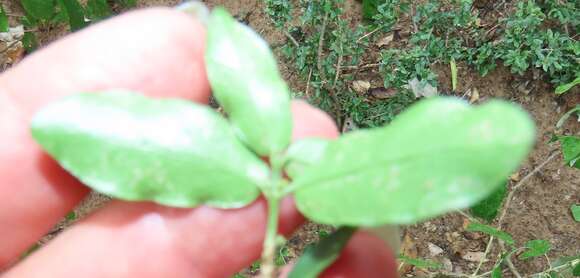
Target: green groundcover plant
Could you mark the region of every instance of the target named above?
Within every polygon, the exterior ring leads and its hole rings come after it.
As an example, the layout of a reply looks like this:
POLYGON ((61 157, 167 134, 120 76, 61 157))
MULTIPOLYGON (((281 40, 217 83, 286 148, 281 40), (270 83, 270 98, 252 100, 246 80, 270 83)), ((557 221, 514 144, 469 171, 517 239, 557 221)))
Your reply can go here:
MULTIPOLYGON (((375 129, 354 131, 336 140, 314 138, 291 142, 292 124, 289 89, 279 73, 275 59, 266 42, 248 27, 238 22, 222 8, 215 8, 205 22, 208 29, 205 59, 208 77, 215 97, 227 113, 225 117, 206 106, 178 99, 150 99, 138 93, 121 90, 76 94, 49 104, 34 117, 31 126, 33 138, 64 168, 93 189, 116 198, 131 201, 149 200, 167 206, 188 208, 203 205, 226 209, 243 207, 253 202, 261 194, 267 199, 269 209, 262 259, 262 275, 269 278, 275 274, 274 256, 278 239, 277 230, 280 199, 293 194, 298 210, 310 220, 343 228, 336 234, 329 236, 327 241, 346 242, 356 227, 371 227, 415 223, 452 210, 469 207, 494 191, 527 155, 534 141, 534 126, 529 116, 517 106, 504 101, 491 101, 478 107, 471 107, 464 101, 453 98, 436 97, 420 101, 406 110, 387 126, 375 129)), ((327 254, 307 256, 306 267, 298 267, 293 277, 313 277, 333 261, 341 247, 326 243, 327 254)))

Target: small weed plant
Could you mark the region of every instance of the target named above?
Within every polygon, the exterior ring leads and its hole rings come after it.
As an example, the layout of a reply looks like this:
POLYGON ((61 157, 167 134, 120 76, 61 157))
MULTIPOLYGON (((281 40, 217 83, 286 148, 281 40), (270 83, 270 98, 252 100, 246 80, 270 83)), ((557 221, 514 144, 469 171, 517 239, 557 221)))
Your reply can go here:
MULTIPOLYGON (((275 276, 276 257, 283 253, 279 248, 278 221, 280 201, 285 196, 292 195, 299 211, 311 221, 341 227, 338 232, 327 236, 314 255, 307 252, 289 277, 314 277, 334 261, 340 249, 357 228, 415 223, 456 209, 468 207, 492 193, 526 156, 534 141, 534 126, 528 115, 517 106, 504 101, 492 101, 474 108, 456 98, 435 97, 420 101, 402 113, 386 127, 354 131, 336 140, 313 138, 290 142, 293 128, 289 90, 279 73, 275 59, 267 43, 248 27, 238 22, 222 8, 216 8, 209 14, 205 60, 208 76, 214 96, 227 114, 227 118, 208 107, 183 100, 151 99, 138 93, 120 90, 73 95, 47 105, 34 118, 31 125, 33 137, 61 166, 93 189, 116 198, 131 201, 149 200, 165 206, 188 208, 204 205, 225 209, 245 207, 263 194, 269 207, 261 264, 261 275, 266 278, 275 276)), ((333 49, 349 54, 358 52, 348 41, 359 36, 344 37, 346 24, 334 24, 327 30, 333 49)), ((324 17, 305 17, 307 24, 336 22, 331 1, 311 5, 312 13, 323 13, 324 17)), ((336 75, 321 76, 316 76, 318 90, 333 90, 336 75)), ((338 51, 320 64, 325 72, 332 72, 333 60, 342 60, 338 51)), ((315 48, 293 49, 308 52, 303 55, 305 65, 317 57, 315 48)), ((344 63, 355 65, 358 61, 349 57, 344 63)), ((282 5, 275 11, 287 9, 282 5)))
POLYGON ((491 11, 504 9, 505 2, 490 2, 486 8, 476 8, 471 0, 428 0, 419 4, 406 0, 363 0, 363 24, 352 24, 360 20, 346 17, 343 6, 345 0, 298 1, 265 0, 266 10, 276 26, 285 32, 291 42, 284 45, 281 50, 308 86, 302 93, 313 103, 333 114, 340 125, 347 118, 351 118, 361 127, 376 127, 392 120, 394 116, 415 100, 408 92, 408 81, 416 78, 423 84, 438 85, 438 77, 432 65, 455 65, 461 63, 468 65, 485 77, 501 63, 517 75, 522 75, 531 69, 543 73, 546 80, 557 86, 556 93, 562 94, 577 84, 580 76, 580 44, 577 39, 580 14, 576 1, 546 0, 542 1, 520 0, 509 13, 496 19, 489 20, 491 11), (355 93, 349 86, 360 71, 378 67, 383 79, 383 86, 398 91, 387 100, 381 99, 369 102, 369 96, 355 93), (363 61, 366 52, 389 34, 396 40, 403 36, 404 44, 391 43, 377 51, 381 54, 370 61, 363 61), (411 33, 404 33, 400 25, 412 25, 411 33))

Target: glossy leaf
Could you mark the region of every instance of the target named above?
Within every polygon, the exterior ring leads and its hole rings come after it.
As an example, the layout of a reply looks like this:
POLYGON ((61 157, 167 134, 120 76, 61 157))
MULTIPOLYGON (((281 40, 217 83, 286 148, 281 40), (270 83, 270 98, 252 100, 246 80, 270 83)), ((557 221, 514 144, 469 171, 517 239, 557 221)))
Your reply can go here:
POLYGON ((316 244, 317 245, 307 247, 303 255, 297 261, 288 277, 289 278, 316 278, 329 266, 337 259, 340 253, 356 230, 356 228, 348 227, 341 227, 335 232, 326 237, 316 244))
POLYGON ((389 223, 393 224, 412 223, 456 209, 467 207, 484 198, 495 190, 502 180, 515 170, 528 152, 534 140, 534 127, 528 115, 518 107, 505 102, 495 101, 474 109, 459 99, 435 97, 416 104, 404 112, 387 127, 373 130, 361 130, 350 133, 330 143, 320 163, 308 169, 294 181, 297 188, 295 197, 298 208, 307 217, 317 222, 334 225, 352 225, 375 226, 389 223))
POLYGON ((536 257, 545 255, 546 254, 550 251, 551 247, 551 245, 549 241, 543 240, 531 240, 527 242, 526 241, 525 246, 528 249, 522 253, 519 258, 523 260, 536 257))
POLYGON ((88 25, 88 22, 85 21, 84 9, 77 0, 57 0, 60 6, 66 13, 71 31, 76 31, 81 29, 88 25))
POLYGON ((20 0, 22 5, 27 14, 37 20, 43 20, 48 21, 54 16, 56 7, 56 0, 20 0))
POLYGON ((0 3, 0 32, 8 32, 9 30, 9 20, 7 15, 2 5, 0 3))
POLYGON ((372 20, 374 16, 378 14, 378 9, 379 3, 384 2, 380 0, 363 0, 362 3, 362 10, 363 18, 366 20, 372 20))
POLYGON ((471 213, 475 216, 483 219, 487 221, 493 221, 497 215, 500 208, 506 196, 507 192, 507 181, 502 181, 500 186, 491 194, 483 200, 479 202, 475 205, 471 207, 471 213))
POLYGON ((25 33, 22 39, 23 46, 26 51, 30 53, 38 48, 38 41, 34 33, 30 32, 25 32, 25 33))
POLYGON ((238 22, 222 8, 217 8, 212 11, 208 24, 206 53, 205 58, 208 77, 215 97, 225 110, 236 129, 239 138, 258 154, 263 155, 269 155, 283 151, 289 146, 291 134, 291 120, 289 90, 281 77, 274 57, 266 42, 248 27, 238 22))
POLYGON ((317 164, 321 160, 325 150, 327 148, 329 141, 325 139, 317 138, 307 138, 293 143, 288 149, 286 155, 287 163, 285 168, 287 175, 293 179, 297 177, 309 167, 317 164))
POLYGON ((88 0, 86 9, 87 15, 91 20, 98 20, 103 19, 112 15, 112 11, 109 5, 106 0, 88 0))
POLYGON ((468 228, 467 226, 466 231, 473 232, 481 232, 488 235, 493 236, 503 241, 508 244, 513 245, 515 242, 510 234, 506 232, 498 230, 495 228, 488 225, 477 223, 471 222, 473 223, 469 223, 468 228))
POLYGON ((257 185, 265 182, 269 176, 267 166, 240 143, 226 121, 216 112, 205 106, 180 100, 155 100, 130 92, 114 91, 112 92, 75 95, 48 105, 35 116, 32 125, 32 133, 37 142, 66 169, 87 185, 98 191, 120 199, 131 200, 150 200, 161 204, 178 207, 192 207, 202 203, 222 208, 241 207, 253 201, 259 194, 257 185))

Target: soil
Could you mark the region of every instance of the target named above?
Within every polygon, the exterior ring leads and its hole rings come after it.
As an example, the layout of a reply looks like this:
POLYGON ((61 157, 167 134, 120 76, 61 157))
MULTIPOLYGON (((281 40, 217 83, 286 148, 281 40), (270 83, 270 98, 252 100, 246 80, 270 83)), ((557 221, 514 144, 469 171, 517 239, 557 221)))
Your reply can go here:
MULTIPOLYGON (((502 65, 483 78, 466 66, 459 64, 459 86, 456 95, 480 103, 492 98, 503 98, 520 104, 531 114, 537 125, 537 143, 532 153, 518 172, 513 175, 509 183, 511 188, 522 181, 505 212, 502 229, 513 235, 517 245, 521 246, 530 239, 548 239, 553 247, 548 256, 552 261, 562 256, 576 255, 580 253, 580 223, 574 222, 569 209, 572 204, 580 203, 580 171, 565 166, 559 154, 528 179, 523 178, 549 158, 558 148, 557 144, 548 144, 554 133, 580 135, 580 124, 571 119, 559 130, 555 130, 555 124, 564 113, 580 102, 580 93, 577 86, 574 91, 559 97, 554 94, 551 86, 531 72, 521 78, 513 75, 502 65), (474 96, 476 90, 479 97, 474 96)), ((464 231, 468 220, 463 214, 450 214, 421 224, 405 227, 402 233, 402 252, 407 256, 433 259, 444 263, 447 272, 471 274, 479 263, 469 260, 485 251, 489 237, 464 231), (443 252, 433 252, 433 245, 439 247, 443 252)), ((250 26, 259 32, 274 46, 283 44, 286 40, 284 34, 276 30, 263 11, 262 1, 258 0, 210 0, 205 2, 210 6, 222 5, 239 17, 247 20, 250 26)), ((321 233, 329 231, 329 227, 308 223, 288 240, 289 260, 301 253, 305 246, 318 240, 321 233)), ((546 258, 541 257, 530 261, 513 260, 516 268, 524 275, 529 275, 546 269, 546 258)), ((98 194, 92 194, 75 211, 80 218, 108 202, 108 198, 98 194)), ((298 77, 289 65, 281 58, 281 68, 283 75, 294 91, 304 91, 306 82, 298 77)), ((439 90, 451 92, 451 77, 446 65, 433 65, 439 76, 439 90)), ((46 44, 66 34, 66 27, 38 31, 41 44, 46 44)), ((372 70, 360 71, 354 80, 362 79, 374 83, 382 84, 380 75, 372 70)), ((348 17, 357 20, 360 16, 360 3, 356 1, 346 0, 348 17)), ((138 6, 174 5, 181 1, 141 0, 138 6)), ((495 242, 489 256, 490 260, 483 267, 484 271, 490 270, 500 249, 495 242)), ((425 275, 421 270, 403 266, 401 274, 409 277, 425 275)), ((21 10, 11 1, 0 1, 10 14, 22 14, 21 10)), ((64 219, 42 242, 46 241, 72 223, 64 219)), ((370 63, 376 62, 376 49, 371 49, 363 60, 370 63)), ((507 278, 511 274, 504 271, 507 278)))

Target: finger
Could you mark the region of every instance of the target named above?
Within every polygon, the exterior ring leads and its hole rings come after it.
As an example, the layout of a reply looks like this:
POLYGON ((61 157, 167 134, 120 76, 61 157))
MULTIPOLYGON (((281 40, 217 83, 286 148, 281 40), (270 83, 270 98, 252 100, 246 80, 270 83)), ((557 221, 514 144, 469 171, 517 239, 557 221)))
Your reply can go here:
POLYGON ((29 119, 36 110, 47 102, 67 94, 83 91, 92 91, 116 88, 125 88, 143 92, 151 96, 188 98, 201 102, 206 102, 209 94, 203 63, 204 32, 201 25, 186 15, 167 9, 152 9, 132 13, 98 24, 70 36, 30 56, 17 66, 0 77, 0 157, 0 214, 0 271, 45 233, 86 195, 87 190, 44 155, 33 141, 28 131, 29 119))
MULTIPOLYGON (((338 259, 319 276, 325 278, 349 277, 382 278, 393 278, 398 277, 397 272, 397 268, 393 254, 384 242, 379 238, 367 233, 361 232, 357 232, 351 239, 341 253, 338 259)), ((288 265, 282 272, 281 277, 287 277, 290 273, 292 269, 292 265, 288 265)))
POLYGON ((367 233, 357 232, 349 242, 346 247, 341 253, 339 258, 320 276, 324 278, 343 277, 352 277, 385 278, 398 277, 397 272, 397 267, 393 254, 384 242, 379 238, 367 233))
MULTIPOLYGON (((201 207, 194 209, 173 209, 146 203, 113 202, 95 214, 66 231, 54 241, 36 253, 7 273, 7 277, 33 277, 41 271, 43 276, 50 277, 229 277, 258 258, 260 254, 266 225, 266 204, 262 198, 251 205, 242 209, 224 210, 201 207)), ((339 134, 332 120, 327 115, 303 102, 294 102, 292 108, 294 119, 294 138, 314 137, 333 138, 339 134)), ((291 198, 286 198, 283 203, 280 215, 281 221, 280 232, 288 234, 305 220, 297 211, 291 198)))

